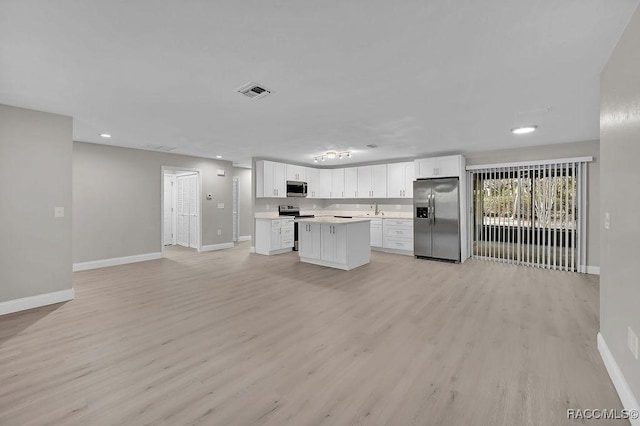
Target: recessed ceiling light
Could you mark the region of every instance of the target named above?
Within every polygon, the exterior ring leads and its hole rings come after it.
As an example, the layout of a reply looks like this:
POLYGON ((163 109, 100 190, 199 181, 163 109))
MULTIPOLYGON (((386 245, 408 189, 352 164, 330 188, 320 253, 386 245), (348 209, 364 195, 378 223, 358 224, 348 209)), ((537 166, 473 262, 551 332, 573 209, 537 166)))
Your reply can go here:
POLYGON ((512 128, 511 131, 514 134, 525 134, 533 132, 537 129, 538 125, 526 125, 528 126, 523 126, 515 128, 512 128))
POLYGON ((103 138, 107 138, 107 139, 112 137, 111 134, 106 133, 102 133, 98 135, 103 138))
POLYGON ((216 155, 215 157, 216 159, 220 159, 223 157, 219 155, 216 155))

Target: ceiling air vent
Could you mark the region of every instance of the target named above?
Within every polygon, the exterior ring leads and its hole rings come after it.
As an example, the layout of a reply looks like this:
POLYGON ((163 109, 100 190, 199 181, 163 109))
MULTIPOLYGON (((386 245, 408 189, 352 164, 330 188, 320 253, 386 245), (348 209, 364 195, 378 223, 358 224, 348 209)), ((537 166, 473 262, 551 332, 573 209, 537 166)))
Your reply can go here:
POLYGON ((176 147, 164 146, 160 145, 148 144, 143 146, 145 147, 144 148, 152 150, 161 151, 167 152, 172 151, 176 149, 176 147))
POLYGON ((250 98, 255 99, 259 99, 271 94, 271 91, 263 86, 253 82, 249 82, 236 89, 236 91, 250 98))

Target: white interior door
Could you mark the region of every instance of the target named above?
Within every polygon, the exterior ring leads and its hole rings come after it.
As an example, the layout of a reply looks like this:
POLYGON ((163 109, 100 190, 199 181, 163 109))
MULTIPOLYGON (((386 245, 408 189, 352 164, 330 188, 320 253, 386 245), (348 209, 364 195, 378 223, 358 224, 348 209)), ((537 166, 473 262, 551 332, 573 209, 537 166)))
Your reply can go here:
POLYGON ((163 243, 165 245, 170 245, 175 244, 175 240, 174 236, 175 232, 174 228, 175 224, 174 215, 174 181, 175 179, 173 175, 164 175, 164 202, 163 210, 164 214, 163 225, 164 226, 163 243))
POLYGON ((175 182, 176 190, 176 232, 177 236, 176 241, 178 245, 188 247, 189 228, 188 211, 188 200, 185 196, 186 194, 188 198, 188 192, 185 191, 185 180, 183 176, 177 177, 175 182))
POLYGON ((188 179, 189 204, 189 242, 188 246, 192 248, 198 248, 198 209, 199 199, 198 180, 196 174, 185 177, 188 179))

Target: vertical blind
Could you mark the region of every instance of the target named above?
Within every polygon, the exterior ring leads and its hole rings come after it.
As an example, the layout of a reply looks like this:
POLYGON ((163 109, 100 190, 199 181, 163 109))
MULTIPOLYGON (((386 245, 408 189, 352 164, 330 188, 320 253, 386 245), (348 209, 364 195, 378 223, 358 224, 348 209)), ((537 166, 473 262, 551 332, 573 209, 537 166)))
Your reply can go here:
POLYGON ((469 217, 469 251, 474 258, 566 271, 586 272, 586 213, 587 199, 586 192, 587 164, 593 158, 584 157, 531 163, 499 164, 467 167, 468 205, 472 207, 472 213, 469 217))

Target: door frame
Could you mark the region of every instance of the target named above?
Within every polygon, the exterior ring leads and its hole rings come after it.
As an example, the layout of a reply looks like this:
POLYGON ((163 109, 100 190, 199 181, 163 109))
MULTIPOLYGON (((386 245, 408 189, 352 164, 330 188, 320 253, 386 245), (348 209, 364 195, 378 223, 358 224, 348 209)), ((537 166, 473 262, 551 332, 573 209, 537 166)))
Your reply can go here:
MULTIPOLYGON (((171 245, 177 245, 177 206, 176 189, 175 185, 176 179, 174 178, 178 175, 170 174, 163 174, 163 185, 165 184, 166 177, 169 176, 172 178, 173 187, 171 189, 172 202, 171 203, 171 226, 172 232, 171 245)), ((162 215, 163 223, 163 232, 161 236, 163 239, 163 246, 165 246, 164 236, 164 209, 162 215)), ((163 210, 165 206, 164 203, 166 201, 164 198, 165 190, 164 185, 162 191, 162 200, 163 210)))
POLYGON ((164 176, 167 171, 178 171, 188 173, 196 173, 197 177, 197 190, 198 198, 197 202, 198 206, 198 226, 196 250, 201 253, 202 249, 202 222, 203 224, 202 215, 202 170, 198 168, 193 168, 181 166, 170 166, 162 165, 160 172, 160 251, 163 257, 165 257, 164 234, 164 176))

